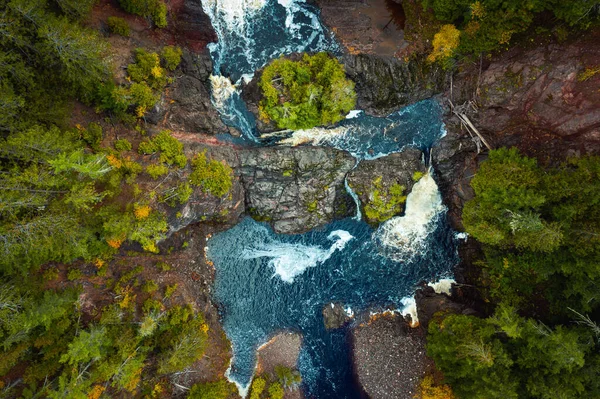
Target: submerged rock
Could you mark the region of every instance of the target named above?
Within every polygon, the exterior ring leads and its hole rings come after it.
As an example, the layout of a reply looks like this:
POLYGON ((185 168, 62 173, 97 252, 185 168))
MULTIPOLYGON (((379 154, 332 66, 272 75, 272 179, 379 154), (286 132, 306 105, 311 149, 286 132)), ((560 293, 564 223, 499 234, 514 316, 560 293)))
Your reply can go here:
POLYGON ((413 399, 421 379, 424 375, 427 364, 425 351, 424 332, 420 329, 411 329, 400 315, 394 316, 381 316, 355 328, 352 333, 353 366, 359 382, 370 399, 413 399))
POLYGON ((406 196, 411 191, 414 184, 426 171, 422 151, 410 148, 403 151, 373 160, 362 161, 357 168, 351 171, 348 177, 348 183, 358 196, 361 202, 361 212, 368 223, 377 224, 401 213, 404 208, 404 201, 394 206, 392 205, 393 187, 397 188, 400 184, 404 189, 402 194, 394 197, 406 196))
POLYGON ((402 107, 431 97, 444 91, 450 75, 436 64, 429 63, 423 58, 411 59, 407 62, 391 57, 381 57, 373 55, 363 54, 354 55, 348 54, 343 57, 342 61, 345 66, 348 77, 356 83, 357 101, 357 108, 364 110, 368 113, 379 116, 384 116, 402 107))
POLYGON ((352 156, 346 152, 331 148, 330 147, 269 147, 248 149, 239 153, 240 163, 240 177, 246 192, 246 211, 257 220, 270 222, 277 233, 301 233, 322 225, 336 218, 344 217, 352 213, 354 203, 344 188, 344 179, 347 172, 353 167, 355 162, 352 156))
POLYGON ((352 320, 352 316, 347 313, 342 304, 338 303, 331 303, 325 305, 322 310, 324 320, 324 324, 326 329, 335 329, 339 328, 343 326, 347 323, 352 320))

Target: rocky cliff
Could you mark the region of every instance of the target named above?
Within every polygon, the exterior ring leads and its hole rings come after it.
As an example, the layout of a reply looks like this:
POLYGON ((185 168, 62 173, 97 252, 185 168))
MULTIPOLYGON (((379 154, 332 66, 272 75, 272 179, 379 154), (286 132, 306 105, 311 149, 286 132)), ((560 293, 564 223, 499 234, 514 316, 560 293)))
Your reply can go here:
POLYGON ((351 214, 353 210, 353 202, 345 190, 344 183, 345 174, 354 166, 354 159, 348 153, 331 148, 319 147, 264 147, 240 151, 240 178, 246 192, 246 209, 255 219, 269 222, 278 233, 293 233, 304 232, 338 218, 351 214))

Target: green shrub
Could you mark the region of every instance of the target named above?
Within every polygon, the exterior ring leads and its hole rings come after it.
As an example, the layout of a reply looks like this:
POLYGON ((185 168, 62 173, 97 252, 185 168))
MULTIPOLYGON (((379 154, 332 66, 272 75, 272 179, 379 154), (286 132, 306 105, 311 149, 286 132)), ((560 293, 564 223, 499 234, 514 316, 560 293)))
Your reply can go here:
POLYGON ((157 53, 149 52, 141 48, 137 48, 135 51, 135 63, 129 64, 127 68, 128 74, 132 81, 139 83, 145 83, 153 89, 156 90, 162 90, 167 82, 167 73, 160 65, 160 58, 157 53))
POLYGON ((165 3, 160 0, 118 0, 121 7, 126 11, 133 14, 152 19, 155 25, 160 28, 163 28, 167 26, 167 21, 166 17, 167 11, 165 3))
POLYGON ((119 139, 115 141, 114 146, 115 150, 120 151, 130 151, 132 148, 132 144, 126 139, 119 139))
POLYGON ((140 143, 138 150, 140 154, 152 154, 160 152, 160 161, 170 165, 174 164, 181 168, 185 167, 187 163, 187 159, 183 152, 183 144, 173 137, 171 135, 169 131, 163 129, 159 134, 144 142, 140 143))
POLYGON ((224 379, 222 379, 215 382, 199 383, 194 385, 190 390, 188 395, 188 399, 227 399, 232 393, 236 392, 235 384, 233 384, 224 379))
POLYGON ((131 100, 131 104, 135 106, 135 113, 138 118, 143 117, 146 112, 156 104, 159 99, 158 95, 154 94, 153 90, 144 82, 140 83, 133 83, 129 88, 129 95, 131 100))
POLYGON ((164 297, 166 299, 170 298, 175 292, 177 290, 178 286, 178 284, 172 284, 174 285, 169 285, 165 288, 164 297))
POLYGON ((270 399, 283 399, 284 395, 284 391, 282 385, 278 382, 275 382, 271 383, 268 389, 268 391, 270 399))
POLYGON ((403 206, 406 200, 404 193, 405 187, 396 183, 387 187, 382 184, 382 177, 380 176, 374 179, 368 200, 364 206, 365 215, 368 221, 371 222, 381 223, 402 212, 403 206))
POLYGON ((255 377, 252 382, 251 386, 250 395, 250 399, 260 399, 261 395, 265 389, 266 385, 266 380, 262 377, 255 377))
POLYGON ((260 110, 261 118, 267 121, 273 120, 279 128, 290 129, 308 129, 318 125, 328 125, 342 120, 349 111, 354 108, 356 100, 356 94, 354 90, 354 83, 346 78, 343 65, 325 53, 319 53, 312 56, 305 54, 300 62, 282 58, 275 60, 264 69, 259 85, 262 90, 263 97, 260 103, 260 110))
POLYGON ((67 278, 70 282, 71 281, 77 280, 83 277, 83 274, 81 270, 77 268, 70 268, 67 274, 67 278))
POLYGON ((125 37, 129 37, 130 33, 130 28, 128 23, 125 19, 118 17, 112 16, 107 18, 107 24, 109 29, 111 33, 120 35, 125 37))
POLYGON ((158 290, 159 286, 158 285, 154 280, 150 280, 146 282, 143 287, 143 291, 147 293, 152 293, 158 290))
POLYGON ((88 126, 82 133, 83 139, 92 149, 97 150, 100 148, 100 144, 103 138, 103 134, 102 127, 98 124, 92 121, 88 126))
POLYGON ((284 366, 279 365, 274 367, 275 374, 278 380, 284 388, 294 388, 298 386, 302 381, 300 373, 296 371, 284 366))
POLYGON ((193 192, 193 190, 188 182, 183 182, 185 183, 180 183, 177 187, 173 187, 167 190, 163 193, 161 197, 161 201, 166 202, 171 206, 175 206, 177 203, 182 204, 186 203, 190 198, 193 192))
POLYGON ((152 179, 156 180, 159 177, 165 175, 169 172, 169 170, 167 166, 163 164, 151 164, 146 167, 146 172, 150 175, 152 179))
POLYGON ((220 162, 216 160, 208 160, 205 152, 195 156, 191 163, 193 171, 190 175, 190 181, 192 185, 201 187, 203 191, 217 197, 222 197, 230 192, 233 182, 233 171, 231 167, 224 162, 220 162))
POLYGON ((182 50, 180 47, 174 46, 165 46, 162 50, 161 55, 165 68, 173 72, 181 62, 182 50))

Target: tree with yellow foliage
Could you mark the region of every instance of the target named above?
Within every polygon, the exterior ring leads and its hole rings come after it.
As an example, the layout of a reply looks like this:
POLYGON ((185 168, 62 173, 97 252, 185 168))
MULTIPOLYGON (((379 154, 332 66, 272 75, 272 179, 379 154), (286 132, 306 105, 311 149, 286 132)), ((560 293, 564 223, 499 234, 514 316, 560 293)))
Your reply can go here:
POLYGON ((433 51, 427 58, 429 62, 443 61, 453 56, 454 52, 460 43, 460 31, 452 24, 447 24, 442 26, 439 32, 435 34, 433 41, 433 51))

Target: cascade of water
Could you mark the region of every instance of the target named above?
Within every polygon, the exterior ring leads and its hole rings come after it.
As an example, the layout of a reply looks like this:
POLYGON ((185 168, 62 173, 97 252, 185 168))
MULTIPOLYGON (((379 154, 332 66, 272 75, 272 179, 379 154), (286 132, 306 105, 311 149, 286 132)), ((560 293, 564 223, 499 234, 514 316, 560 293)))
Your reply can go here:
POLYGON ((357 168, 360 162, 361 161, 357 160, 352 170, 345 175, 344 182, 345 188, 348 193, 353 199, 356 207, 356 211, 355 215, 352 219, 359 221, 362 219, 361 207, 361 203, 359 198, 355 191, 351 188, 348 182, 348 176, 352 171, 353 170, 357 168))
POLYGON ((444 212, 446 208, 442 203, 442 199, 437 185, 429 171, 414 185, 407 198, 405 215, 390 219, 382 224, 374 234, 374 240, 379 244, 386 255, 392 259, 401 262, 411 261, 418 254, 422 254, 427 251, 427 238, 432 233, 436 226, 434 222, 438 216, 444 212))

